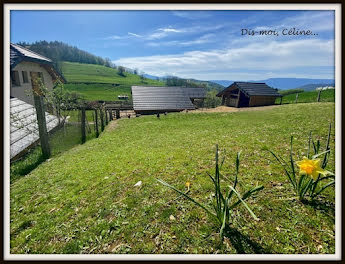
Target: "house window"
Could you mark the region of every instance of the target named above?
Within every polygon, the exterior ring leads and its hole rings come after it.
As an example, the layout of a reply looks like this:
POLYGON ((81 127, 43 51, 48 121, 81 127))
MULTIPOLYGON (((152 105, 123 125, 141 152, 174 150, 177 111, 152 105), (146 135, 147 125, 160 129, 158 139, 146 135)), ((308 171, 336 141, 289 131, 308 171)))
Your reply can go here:
POLYGON ((15 86, 20 86, 19 72, 17 71, 11 71, 11 77, 12 85, 15 86))
POLYGON ((44 83, 43 73, 42 72, 38 72, 38 76, 41 80, 42 82, 43 85, 44 83))
POLYGON ((23 83, 28 83, 29 82, 28 77, 28 73, 26 71, 22 71, 23 83))

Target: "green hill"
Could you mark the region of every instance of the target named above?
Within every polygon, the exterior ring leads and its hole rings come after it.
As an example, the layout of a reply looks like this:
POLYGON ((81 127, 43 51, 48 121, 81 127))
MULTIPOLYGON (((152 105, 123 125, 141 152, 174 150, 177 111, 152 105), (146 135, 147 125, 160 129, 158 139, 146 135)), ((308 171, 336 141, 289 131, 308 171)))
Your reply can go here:
POLYGON ((85 100, 100 100, 113 101, 117 100, 117 96, 121 94, 126 94, 131 98, 131 85, 147 85, 160 86, 164 85, 164 82, 145 78, 143 79, 138 75, 126 72, 124 72, 122 76, 117 69, 93 64, 85 64, 70 62, 61 62, 61 68, 62 72, 67 81, 65 85, 67 90, 77 92, 84 96, 85 100))
MULTIPOLYGON (((314 90, 315 91, 298 92, 298 103, 307 103, 316 102, 318 95, 318 91, 314 90)), ((321 92, 320 98, 320 102, 335 102, 335 91, 334 89, 332 90, 325 90, 321 92)), ((296 93, 292 93, 292 94, 285 95, 282 102, 283 104, 290 103, 295 103, 296 97, 296 93)), ((281 100, 277 99, 276 103, 277 103, 281 100)))

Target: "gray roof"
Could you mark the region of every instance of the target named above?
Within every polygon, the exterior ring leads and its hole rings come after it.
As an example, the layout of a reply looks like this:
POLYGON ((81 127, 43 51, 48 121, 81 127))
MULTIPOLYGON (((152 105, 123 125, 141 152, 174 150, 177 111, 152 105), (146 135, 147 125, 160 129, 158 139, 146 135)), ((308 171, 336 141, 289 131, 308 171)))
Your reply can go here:
POLYGON ((52 63, 52 60, 39 54, 32 51, 21 46, 14 44, 10 43, 10 62, 11 68, 15 67, 18 63, 24 60, 34 61, 36 62, 50 64, 52 63))
POLYGON ((134 111, 178 111, 186 109, 190 110, 195 108, 190 99, 205 98, 207 92, 202 88, 175 87, 164 87, 132 86, 133 105, 134 111))
MULTIPOLYGON (((11 98, 10 101, 10 157, 11 159, 20 153, 31 145, 35 143, 39 140, 39 135, 35 108, 31 105, 20 100, 16 98, 11 98)), ((58 119, 57 117, 46 112, 46 120, 47 130, 50 131, 55 128, 58 124, 58 119)))
POLYGON ((234 82, 234 83, 225 89, 221 92, 217 94, 217 96, 221 96, 225 92, 233 87, 233 85, 237 86, 242 92, 248 96, 272 96, 281 97, 282 95, 275 89, 271 87, 264 83, 243 82, 234 82))

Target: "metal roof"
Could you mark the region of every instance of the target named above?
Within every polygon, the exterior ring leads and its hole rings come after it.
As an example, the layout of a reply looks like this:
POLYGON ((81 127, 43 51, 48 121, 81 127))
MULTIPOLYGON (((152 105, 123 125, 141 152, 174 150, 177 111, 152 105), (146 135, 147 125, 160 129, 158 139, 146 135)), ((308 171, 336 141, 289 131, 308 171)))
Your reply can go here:
POLYGON ((54 67, 53 62, 52 60, 39 54, 32 51, 21 46, 11 43, 10 46, 10 66, 12 70, 18 63, 19 63, 23 61, 29 61, 38 63, 43 65, 42 66, 48 71, 48 73, 52 76, 53 80, 59 78, 62 82, 66 83, 66 81, 63 75, 54 67))
POLYGON ((51 64, 52 60, 39 54, 32 51, 21 46, 11 43, 10 46, 10 62, 11 68, 15 67, 17 64, 23 60, 27 60, 36 61, 42 63, 51 64))
POLYGON ((264 83, 243 82, 235 82, 229 86, 219 93, 218 92, 217 96, 222 96, 227 90, 232 89, 234 85, 236 86, 244 93, 248 96, 274 96, 279 97, 283 96, 281 94, 277 92, 277 90, 271 87, 264 83))
POLYGON ((132 86, 133 107, 135 111, 178 111, 186 109, 190 110, 195 108, 190 99, 205 98, 207 92, 202 88, 175 87, 164 87, 132 86))
MULTIPOLYGON (((37 120, 35 107, 16 98, 11 98, 10 101, 10 157, 11 159, 20 153, 31 145, 35 143, 39 140, 39 136, 37 120)), ((46 112, 46 123, 48 132, 58 126, 58 119, 57 117, 46 112)))

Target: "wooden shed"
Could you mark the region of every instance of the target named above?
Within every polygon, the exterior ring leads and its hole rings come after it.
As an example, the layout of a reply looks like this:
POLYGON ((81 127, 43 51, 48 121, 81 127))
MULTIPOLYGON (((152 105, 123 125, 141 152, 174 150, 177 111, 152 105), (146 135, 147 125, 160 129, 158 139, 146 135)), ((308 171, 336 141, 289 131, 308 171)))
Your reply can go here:
POLYGON ((235 107, 244 107, 259 106, 270 105, 275 104, 276 97, 282 97, 282 95, 278 93, 278 91, 264 83, 240 82, 235 82, 217 94, 218 97, 222 97, 222 105, 230 106, 235 107))
POLYGON ((199 100, 202 100, 206 98, 206 91, 204 88, 194 87, 180 87, 172 86, 168 87, 142 86, 132 86, 133 108, 136 113, 144 114, 148 114, 170 112, 176 112, 184 110, 192 110, 196 109, 195 103, 199 100))

